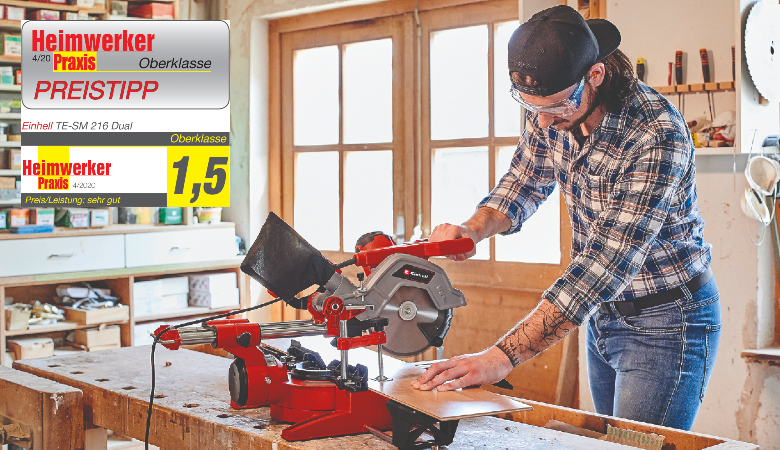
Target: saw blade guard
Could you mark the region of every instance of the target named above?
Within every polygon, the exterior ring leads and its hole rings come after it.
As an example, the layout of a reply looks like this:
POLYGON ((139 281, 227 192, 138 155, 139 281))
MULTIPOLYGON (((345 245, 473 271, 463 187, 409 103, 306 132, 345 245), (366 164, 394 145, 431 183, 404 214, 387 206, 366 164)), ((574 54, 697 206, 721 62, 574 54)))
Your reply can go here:
POLYGON ((291 227, 274 213, 269 213, 264 225, 240 266, 242 271, 260 283, 275 295, 285 300, 289 300, 302 291, 314 285, 325 285, 335 272, 335 267, 315 248, 304 239, 291 227))
POLYGON ((449 329, 452 318, 452 309, 466 305, 465 297, 461 291, 453 287, 449 279, 443 269, 430 261, 406 254, 396 254, 387 258, 376 268, 366 280, 363 293, 356 293, 355 299, 360 303, 373 306, 357 317, 360 321, 378 318, 387 318, 390 324, 384 329, 387 334, 387 343, 383 346, 387 352, 396 356, 411 356, 421 353, 431 346, 440 346, 449 329))

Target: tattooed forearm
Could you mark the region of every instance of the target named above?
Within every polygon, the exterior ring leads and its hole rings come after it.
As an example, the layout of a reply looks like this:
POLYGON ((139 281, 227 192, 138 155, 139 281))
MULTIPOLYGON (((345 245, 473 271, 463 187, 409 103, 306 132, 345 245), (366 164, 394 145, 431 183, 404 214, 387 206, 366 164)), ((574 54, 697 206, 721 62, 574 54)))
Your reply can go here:
POLYGON ((577 327, 564 316, 560 309, 547 300, 543 300, 529 315, 497 342, 496 346, 506 354, 514 367, 530 359, 556 343, 577 327))

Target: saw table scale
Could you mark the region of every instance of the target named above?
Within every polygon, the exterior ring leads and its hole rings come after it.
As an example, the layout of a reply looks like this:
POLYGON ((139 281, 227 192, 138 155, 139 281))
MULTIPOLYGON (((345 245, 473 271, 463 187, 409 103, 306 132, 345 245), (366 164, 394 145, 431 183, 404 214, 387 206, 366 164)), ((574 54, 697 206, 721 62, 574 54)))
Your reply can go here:
MULTIPOLYGON (((226 374, 231 363, 230 359, 188 350, 171 351, 160 349, 156 359, 157 377, 156 397, 149 442, 165 450, 222 449, 326 450, 370 448, 391 450, 395 447, 370 434, 365 434, 291 442, 281 439, 281 431, 290 424, 272 421, 269 407, 239 410, 231 408, 226 374)), ((144 439, 150 383, 149 346, 116 349, 74 356, 70 355, 16 362, 14 368, 79 389, 83 392, 85 422, 138 439, 144 439)), ((569 449, 620 450, 629 447, 492 417, 462 418, 451 449, 526 449, 530 450, 569 449)), ((405 363, 396 366, 394 359, 388 358, 388 372, 400 377, 388 384, 400 389, 406 387, 440 408, 461 408, 447 413, 454 416, 469 415, 469 410, 497 408, 495 401, 510 400, 516 407, 521 402, 477 389, 446 393, 413 391, 409 384, 410 377, 424 370, 405 363), (395 372, 399 367, 407 373, 395 372)), ((376 361, 375 353, 363 349, 353 352, 355 358, 376 361)), ((284 342, 280 340, 272 343, 283 347, 284 342)))

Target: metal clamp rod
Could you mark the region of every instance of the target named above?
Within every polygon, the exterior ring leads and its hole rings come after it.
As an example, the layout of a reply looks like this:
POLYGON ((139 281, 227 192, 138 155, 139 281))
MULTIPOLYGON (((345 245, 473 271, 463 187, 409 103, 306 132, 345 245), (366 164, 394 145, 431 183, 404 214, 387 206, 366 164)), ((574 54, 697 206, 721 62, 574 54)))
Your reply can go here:
POLYGON ((297 323, 288 323, 284 326, 279 326, 285 322, 277 324, 260 324, 261 334, 263 339, 286 338, 316 335, 325 335, 328 327, 324 324, 316 324, 310 321, 300 321, 297 323))
MULTIPOLYGON (((348 350, 341 350, 341 375, 342 381, 347 381, 348 355, 348 350)), ((339 323, 340 338, 348 338, 347 324, 347 320, 341 320, 339 323)))

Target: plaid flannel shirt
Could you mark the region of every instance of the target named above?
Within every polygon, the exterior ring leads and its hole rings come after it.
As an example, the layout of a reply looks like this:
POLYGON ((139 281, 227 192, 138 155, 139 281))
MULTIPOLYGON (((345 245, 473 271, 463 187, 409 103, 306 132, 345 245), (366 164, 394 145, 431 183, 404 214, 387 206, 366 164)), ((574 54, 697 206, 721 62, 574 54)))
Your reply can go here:
POLYGON ((640 84, 630 104, 624 108, 608 112, 581 147, 569 132, 539 126, 537 114, 529 112, 526 118, 526 130, 519 143, 509 171, 479 206, 493 208, 505 214, 513 223, 505 235, 516 232, 553 190, 556 183, 560 185, 568 210, 572 228, 571 262, 563 274, 543 295, 577 325, 584 323, 603 301, 628 300, 677 287, 705 271, 709 265, 711 245, 703 240, 703 220, 698 209, 692 140, 684 118, 676 108, 650 87, 640 84))

